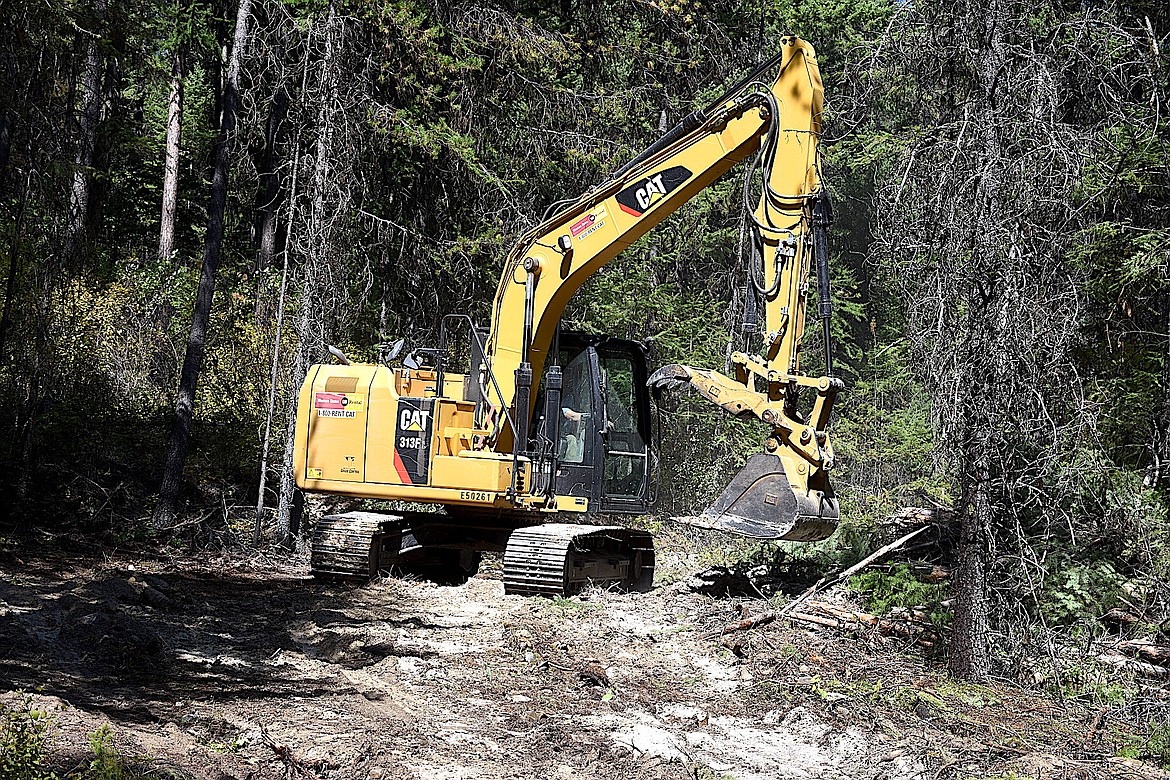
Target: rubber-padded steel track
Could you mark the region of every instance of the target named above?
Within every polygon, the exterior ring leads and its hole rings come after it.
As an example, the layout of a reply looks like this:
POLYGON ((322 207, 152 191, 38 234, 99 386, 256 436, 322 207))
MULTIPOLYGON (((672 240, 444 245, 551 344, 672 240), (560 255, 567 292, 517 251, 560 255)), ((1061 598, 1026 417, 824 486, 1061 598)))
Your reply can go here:
POLYGON ((404 517, 370 512, 351 512, 323 517, 316 522, 311 553, 311 573, 315 576, 372 578, 379 572, 382 541, 388 535, 400 535, 404 517))
POLYGON ((503 578, 506 593, 519 595, 568 596, 579 592, 590 583, 603 585, 614 584, 629 590, 649 590, 652 585, 655 559, 652 537, 647 532, 620 527, 552 523, 515 530, 509 538, 503 562, 503 578))

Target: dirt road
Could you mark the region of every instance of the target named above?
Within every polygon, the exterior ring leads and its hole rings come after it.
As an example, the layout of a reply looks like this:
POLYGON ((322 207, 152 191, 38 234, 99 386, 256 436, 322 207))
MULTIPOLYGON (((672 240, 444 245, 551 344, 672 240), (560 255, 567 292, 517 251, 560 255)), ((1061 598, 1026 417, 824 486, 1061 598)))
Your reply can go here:
POLYGON ((59 732, 56 743, 65 764, 82 759, 87 733, 111 721, 122 751, 205 778, 409 778, 421 780, 476 778, 736 778, 743 780, 790 778, 926 778, 976 776, 1013 768, 1052 778, 1075 765, 1081 776, 1151 777, 1142 764, 1068 762, 1094 748, 1083 741, 1092 713, 1029 696, 1025 712, 1011 691, 954 686, 916 652, 877 637, 855 637, 777 624, 748 633, 736 656, 712 636, 739 613, 739 600, 704 597, 679 584, 644 594, 594 593, 557 601, 504 596, 496 562, 488 560, 479 575, 459 587, 389 579, 359 587, 323 586, 294 569, 120 560, 97 562, 10 558, 0 570, 0 675, 7 691, 36 691, 34 703, 54 710, 59 732), (991 716, 1006 714, 1015 726, 993 725, 991 716))

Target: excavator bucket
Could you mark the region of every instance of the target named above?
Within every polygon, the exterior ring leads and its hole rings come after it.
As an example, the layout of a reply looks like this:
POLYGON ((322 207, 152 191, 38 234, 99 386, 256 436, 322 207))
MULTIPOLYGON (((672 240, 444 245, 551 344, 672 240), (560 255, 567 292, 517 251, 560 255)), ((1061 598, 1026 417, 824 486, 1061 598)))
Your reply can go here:
POLYGON ((831 492, 817 490, 801 491, 793 487, 786 476, 780 458, 776 455, 757 453, 750 457, 745 465, 732 479, 721 494, 703 514, 699 525, 761 540, 817 541, 827 538, 836 530, 839 516, 838 502, 831 492))
MULTIPOLYGON (((819 541, 831 535, 836 529, 839 517, 838 503, 823 470, 817 469, 815 475, 805 478, 806 486, 795 485, 788 479, 781 456, 767 453, 753 454, 711 506, 700 517, 678 518, 681 522, 763 540, 819 541)), ((654 372, 647 382, 657 398, 666 390, 689 386, 730 413, 739 417, 760 416, 767 403, 767 398, 717 372, 672 363, 654 372)))

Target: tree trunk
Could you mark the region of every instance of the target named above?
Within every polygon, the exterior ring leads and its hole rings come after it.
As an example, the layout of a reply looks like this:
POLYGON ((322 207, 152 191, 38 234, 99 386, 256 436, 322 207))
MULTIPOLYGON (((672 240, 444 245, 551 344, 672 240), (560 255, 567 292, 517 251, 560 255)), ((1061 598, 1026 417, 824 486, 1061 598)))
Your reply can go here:
POLYGON ((294 450, 296 415, 296 395, 295 392, 288 406, 281 474, 277 513, 277 542, 282 546, 292 550, 295 546, 300 519, 297 509, 297 496, 300 491, 296 488, 294 474, 294 450))
POLYGON ((174 54, 167 122, 165 162, 159 246, 159 259, 164 261, 170 258, 174 250, 175 221, 179 176, 179 164, 183 114, 184 79, 185 75, 185 53, 181 50, 174 54))
MULTIPOLYGON (((279 378, 279 371, 289 265, 288 253, 286 252, 283 259, 282 274, 275 327, 269 393, 262 446, 258 492, 253 538, 253 544, 258 546, 261 540, 263 521, 265 513, 267 483, 272 425, 276 407, 279 378)), ((289 225, 293 224, 299 163, 299 152, 293 164, 292 185, 289 200, 289 225)), ((295 407, 292 417, 295 421, 295 407)))
POLYGON ((285 444, 283 454, 277 513, 277 543, 292 550, 297 542, 303 505, 303 497, 295 484, 295 435, 299 386, 314 356, 313 345, 318 342, 315 336, 315 315, 318 305, 314 270, 311 266, 311 260, 306 260, 304 272, 305 277, 296 326, 299 342, 293 369, 292 391, 289 396, 286 412, 285 444))
POLYGON ((985 681, 990 673, 989 621, 990 613, 986 584, 991 510, 990 494, 990 482, 985 468, 981 474, 972 475, 969 495, 964 498, 961 519, 960 539, 957 551, 958 567, 956 572, 954 622, 949 649, 949 671, 956 677, 976 682, 985 681))
POLYGON ((279 241, 279 223, 281 184, 278 150, 285 140, 286 117, 290 101, 288 90, 283 87, 277 90, 267 124, 265 148, 260 170, 260 183, 256 213, 257 270, 262 271, 270 267, 278 251, 279 241))
POLYGON ((247 41, 247 32, 252 0, 239 0, 234 37, 223 92, 223 114, 215 155, 214 171, 208 209, 208 227, 200 279, 176 398, 175 415, 158 502, 152 522, 156 528, 164 528, 173 524, 189 440, 190 428, 197 383, 202 365, 216 279, 221 258, 231 153, 235 126, 241 54, 247 41))
POLYGON ((0 312, 0 366, 7 365, 6 354, 7 336, 20 265, 20 242, 32 173, 30 172, 26 178, 24 189, 22 190, 10 242, 8 271, 5 286, 5 295, 3 308, 0 312))
POLYGON ((1163 357, 1161 376, 1162 398, 1150 422, 1150 460, 1143 482, 1144 486, 1161 492, 1166 496, 1165 483, 1170 465, 1170 295, 1165 291, 1158 297, 1163 325, 1165 355, 1163 357))
MULTIPOLYGON (((329 228, 336 211, 329 208, 326 193, 332 182, 330 159, 333 132, 335 79, 335 27, 337 19, 335 5, 331 1, 325 24, 325 48, 317 94, 321 102, 318 106, 311 206, 307 231, 309 251, 304 261, 302 291, 296 327, 299 343, 291 385, 297 389, 324 342, 324 335, 321 331, 318 272, 327 260, 329 228)), ((294 484, 294 441, 297 397, 295 390, 290 399, 277 523, 278 541, 290 549, 297 540, 300 524, 301 497, 294 484)))
MULTIPOLYGON (((72 183, 65 239, 64 256, 65 261, 74 261, 86 245, 92 170, 96 141, 96 130, 100 116, 102 97, 101 83, 103 58, 96 32, 89 34, 85 47, 84 67, 81 75, 83 96, 78 125, 78 142, 72 183)), ((94 0, 92 10, 97 30, 102 29, 106 11, 106 0, 94 0)))
POLYGON ((262 444, 258 490, 253 537, 253 546, 259 546, 261 539, 266 506, 266 496, 272 426, 275 409, 279 376, 279 369, 288 272, 288 262, 286 256, 282 273, 276 321, 273 338, 273 351, 270 378, 269 393, 262 444))
POLYGON ((13 123, 10 111, 5 107, 0 107, 0 193, 4 192, 4 184, 7 179, 7 167, 10 156, 12 128, 13 123))
POLYGON ((1000 343, 1003 283, 1001 266, 1006 260, 1004 247, 993 244, 1004 233, 1006 208, 1002 199, 1004 154, 999 134, 1002 116, 998 109, 998 78, 1006 58, 1004 38, 1007 16, 1004 0, 991 0, 985 8, 979 46, 977 79, 981 94, 976 109, 985 152, 977 190, 976 217, 981 226, 971 255, 979 259, 973 268, 974 288, 965 291, 968 299, 966 338, 967 351, 963 423, 963 444, 958 476, 962 493, 954 624, 951 638, 949 670, 957 677, 973 681, 984 681, 990 673, 990 609, 987 578, 992 559, 996 483, 990 464, 1002 455, 991 440, 997 414, 991 406, 1007 369, 1000 343))

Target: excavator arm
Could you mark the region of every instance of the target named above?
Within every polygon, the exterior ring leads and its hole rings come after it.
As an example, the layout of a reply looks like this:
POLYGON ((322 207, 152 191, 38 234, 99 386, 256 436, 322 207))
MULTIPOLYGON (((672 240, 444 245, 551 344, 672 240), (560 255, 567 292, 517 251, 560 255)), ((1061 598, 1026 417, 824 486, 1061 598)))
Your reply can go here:
POLYGON ((784 38, 778 55, 706 109, 695 112, 602 185, 576 199, 562 204, 541 224, 524 234, 510 253, 495 296, 482 374, 490 374, 492 382, 480 381, 490 414, 491 433, 480 445, 498 452, 525 455, 526 441, 516 442, 513 431, 527 431, 535 403, 531 379, 541 375, 562 314, 571 297, 593 273, 738 163, 756 155, 745 179, 745 195, 758 169, 762 183, 752 217, 755 261, 750 280, 763 302, 766 323, 759 354, 733 353, 731 375, 683 365, 664 366, 649 379, 653 391, 687 385, 734 415, 756 417, 771 428, 764 452, 755 454, 706 513, 701 524, 759 538, 811 540, 827 537, 835 529, 839 509, 827 476, 834 458, 826 427, 841 381, 833 376, 827 323, 830 312, 825 235, 829 217, 828 199, 819 181, 817 147, 820 135, 823 91, 813 46, 794 36, 784 38), (800 372, 812 263, 817 263, 819 314, 823 322, 826 377, 809 377, 800 372), (796 408, 803 391, 816 396, 807 414, 796 408), (779 72, 770 86, 755 79, 778 65, 779 72))

